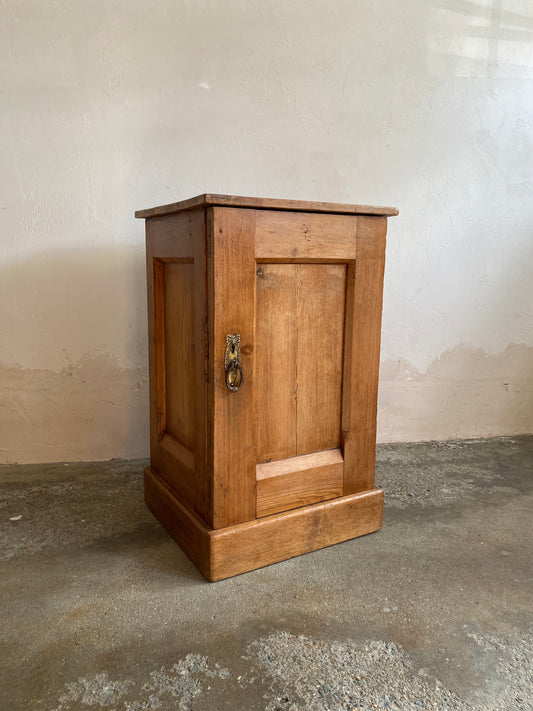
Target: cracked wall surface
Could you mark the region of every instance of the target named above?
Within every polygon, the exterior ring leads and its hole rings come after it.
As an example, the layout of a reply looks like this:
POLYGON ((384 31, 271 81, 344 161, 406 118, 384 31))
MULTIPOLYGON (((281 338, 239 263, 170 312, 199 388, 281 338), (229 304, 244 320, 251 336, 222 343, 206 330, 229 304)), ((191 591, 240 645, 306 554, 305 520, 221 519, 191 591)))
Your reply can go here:
POLYGON ((468 438, 495 435, 513 435, 530 432, 533 425, 533 348, 522 345, 510 345, 500 354, 490 355, 479 349, 460 346, 446 352, 436 359, 423 372, 403 360, 382 362, 380 376, 380 393, 378 411, 378 438, 383 442, 429 440, 440 440, 450 438, 468 438))
POLYGON ((147 374, 143 369, 122 369, 112 359, 104 357, 85 358, 58 373, 45 370, 0 367, 0 463, 103 460, 145 455, 148 447, 148 424, 146 414, 148 393, 147 374))

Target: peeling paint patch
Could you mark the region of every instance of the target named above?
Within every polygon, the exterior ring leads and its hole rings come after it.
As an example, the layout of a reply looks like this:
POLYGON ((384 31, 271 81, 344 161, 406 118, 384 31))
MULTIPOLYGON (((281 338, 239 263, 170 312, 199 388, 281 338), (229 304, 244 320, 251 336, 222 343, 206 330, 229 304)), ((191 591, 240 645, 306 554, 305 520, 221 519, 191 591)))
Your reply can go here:
POLYGON ((230 676, 230 672, 216 664, 211 668, 208 663, 207 657, 196 654, 189 654, 169 668, 164 667, 149 673, 149 680, 139 688, 133 680, 110 680, 106 673, 101 673, 89 678, 82 677, 75 682, 66 684, 66 689, 59 697, 59 704, 53 711, 67 711, 78 707, 78 703, 99 708, 111 707, 128 711, 149 711, 157 709, 177 709, 184 711, 191 709, 191 701, 203 693, 204 687, 200 680, 202 676, 208 679, 220 678, 224 679, 230 676))
POLYGON ((417 663, 404 648, 390 641, 364 639, 360 640, 326 641, 280 631, 255 640, 249 644, 243 657, 248 663, 247 672, 238 676, 217 664, 210 666, 207 656, 191 653, 171 666, 149 672, 148 681, 137 683, 130 679, 111 680, 106 672, 66 684, 53 711, 73 711, 82 705, 100 709, 111 707, 117 711, 175 711, 192 711, 200 697, 204 696, 202 708, 222 708, 235 699, 238 687, 256 689, 254 708, 275 711, 339 711, 343 709, 409 711, 432 708, 454 711, 500 711, 511 708, 524 711, 532 708, 528 699, 533 698, 533 687, 529 661, 533 652, 531 633, 523 633, 515 642, 465 631, 465 637, 472 639, 482 658, 480 663, 495 669, 494 681, 465 698, 455 692, 417 663), (257 686, 258 680, 269 688, 265 694, 263 685, 257 686), (227 687, 219 681, 229 679, 227 687))
POLYGON ((532 634, 524 633, 515 646, 505 641, 482 637, 475 641, 482 647, 489 642, 489 651, 496 650, 498 684, 475 692, 472 699, 462 698, 424 668, 417 665, 406 650, 392 642, 372 640, 326 642, 283 632, 279 632, 253 642, 247 650, 252 663, 270 680, 270 692, 265 711, 340 711, 344 709, 357 709, 361 711, 384 709, 407 711, 435 708, 451 711, 468 711, 475 707, 479 711, 498 711, 502 709, 532 709, 528 700, 533 698, 533 687, 529 662, 533 639, 532 634))
POLYGON ((511 344, 500 354, 490 355, 479 349, 460 346, 448 351, 433 361, 424 373, 402 359, 381 363, 378 414, 378 442, 437 440, 497 436, 511 436, 533 432, 533 347, 511 344))
POLYGON ((400 709, 407 710, 432 707, 432 702, 438 699, 440 708, 457 708, 458 698, 424 670, 417 670, 402 647, 381 640, 356 642, 349 640, 342 642, 324 642, 303 636, 296 636, 284 632, 271 635, 252 644, 249 651, 254 662, 271 680, 271 698, 264 711, 278 711, 278 709, 320 711, 332 709, 359 709, 363 711, 378 709, 400 709))
MULTIPOLYGON (((112 357, 88 355, 76 363, 70 363, 60 372, 0 365, 0 464, 65 461, 85 461, 147 457, 149 448, 148 369, 123 369, 112 357)), ((385 442, 437 440, 497 436, 511 436, 533 432, 533 348, 522 345, 510 345, 499 355, 488 355, 481 350, 459 346, 445 353, 422 372, 403 360, 382 362, 378 413, 378 441, 385 442)))
POLYGON ((107 707, 116 704, 117 701, 126 694, 128 689, 134 682, 130 681, 116 681, 110 680, 107 674, 101 673, 90 679, 85 678, 81 678, 76 682, 68 684, 66 693, 64 693, 59 697, 60 704, 55 711, 61 711, 68 706, 71 701, 78 701, 82 704, 92 706, 107 707))
POLYGON ((59 373, 48 370, 27 369, 11 366, 0 366, 0 464, 63 461, 84 461, 142 457, 147 455, 149 446, 148 387, 148 372, 142 369, 123 369, 109 356, 88 356, 74 364, 70 364, 59 373))

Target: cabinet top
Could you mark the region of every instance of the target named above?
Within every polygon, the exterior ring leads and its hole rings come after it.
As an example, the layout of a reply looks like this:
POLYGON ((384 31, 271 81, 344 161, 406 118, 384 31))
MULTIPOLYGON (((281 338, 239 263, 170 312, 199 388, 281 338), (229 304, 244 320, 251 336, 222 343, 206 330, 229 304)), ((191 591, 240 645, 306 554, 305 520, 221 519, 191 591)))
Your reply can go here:
POLYGON ((381 207, 365 205, 321 202, 281 199, 208 194, 203 194, 186 200, 142 210, 135 211, 135 218, 148 218, 175 213, 200 207, 213 206, 219 206, 262 209, 313 212, 349 214, 355 215, 394 216, 398 214, 398 209, 393 207, 381 207))

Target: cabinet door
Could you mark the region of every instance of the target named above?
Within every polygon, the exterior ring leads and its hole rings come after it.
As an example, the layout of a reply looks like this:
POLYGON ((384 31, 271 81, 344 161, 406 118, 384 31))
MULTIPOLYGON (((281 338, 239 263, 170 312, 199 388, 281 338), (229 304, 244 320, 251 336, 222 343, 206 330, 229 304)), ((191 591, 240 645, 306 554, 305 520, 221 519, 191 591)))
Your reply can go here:
POLYGON ((377 390, 386 218, 216 207, 209 210, 208 229, 211 259, 210 288, 214 318, 210 335, 213 345, 213 417, 214 527, 229 525, 374 487, 374 472, 377 390), (224 364, 225 336, 239 334, 244 382, 236 393, 226 388, 224 364))

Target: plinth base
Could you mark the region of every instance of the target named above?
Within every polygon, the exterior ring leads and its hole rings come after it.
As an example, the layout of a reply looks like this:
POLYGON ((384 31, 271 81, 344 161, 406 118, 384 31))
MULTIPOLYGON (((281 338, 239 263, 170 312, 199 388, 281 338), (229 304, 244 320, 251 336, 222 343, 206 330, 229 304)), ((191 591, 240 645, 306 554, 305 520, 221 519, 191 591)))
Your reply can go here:
POLYGON ((162 477, 149 466, 145 471, 145 500, 148 507, 200 571, 210 582, 230 577, 379 530, 382 526, 383 510, 383 490, 375 489, 299 508, 216 530, 208 528, 200 518, 180 501, 162 477))

